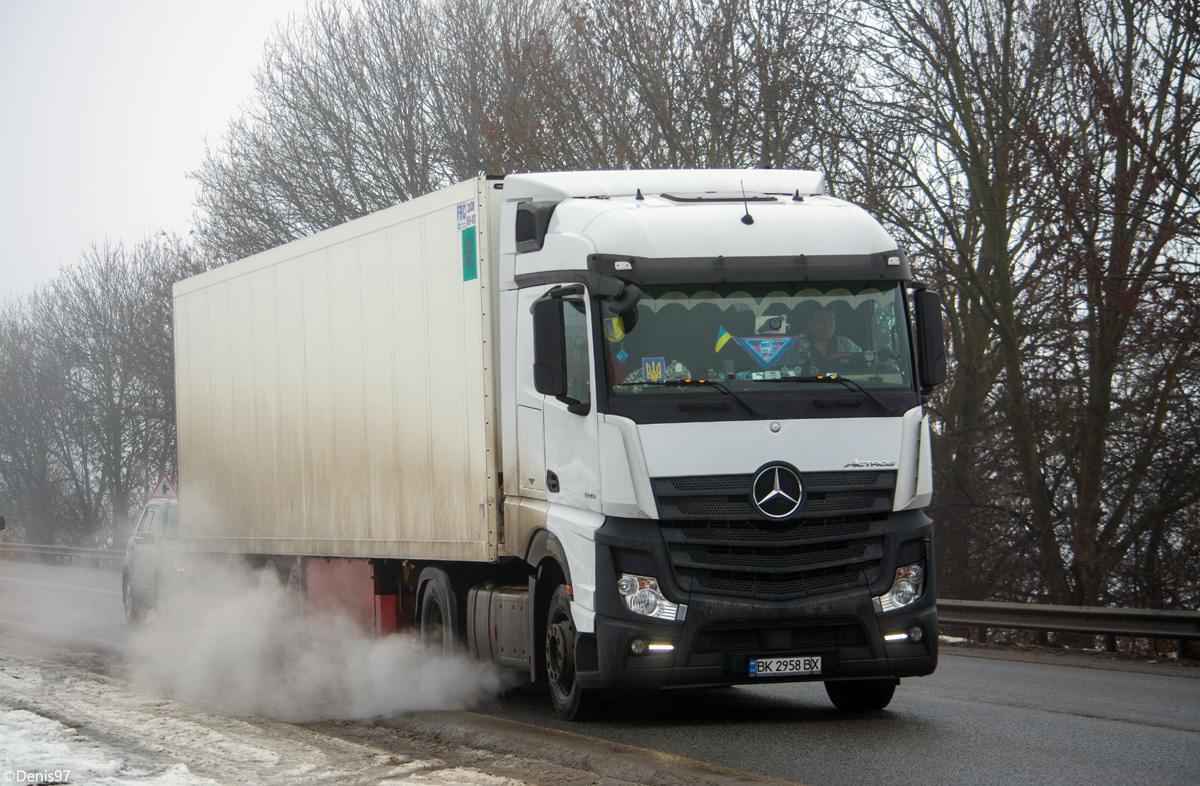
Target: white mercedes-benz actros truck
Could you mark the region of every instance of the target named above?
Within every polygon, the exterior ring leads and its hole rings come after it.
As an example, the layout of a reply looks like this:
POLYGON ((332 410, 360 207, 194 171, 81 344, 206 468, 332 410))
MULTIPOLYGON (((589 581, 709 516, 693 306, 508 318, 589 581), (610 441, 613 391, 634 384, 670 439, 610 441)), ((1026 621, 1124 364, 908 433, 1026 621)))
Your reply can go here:
POLYGON ((180 541, 187 552, 239 556, 274 570, 311 612, 336 608, 383 635, 410 626, 432 645, 477 656, 548 681, 555 708, 566 719, 603 707, 607 690, 821 680, 838 708, 882 709, 901 678, 931 674, 937 663, 937 639, 932 542, 930 432, 922 398, 946 376, 939 297, 914 280, 906 255, 884 229, 859 207, 826 195, 823 175, 808 170, 545 172, 473 179, 180 282, 175 287, 180 541))

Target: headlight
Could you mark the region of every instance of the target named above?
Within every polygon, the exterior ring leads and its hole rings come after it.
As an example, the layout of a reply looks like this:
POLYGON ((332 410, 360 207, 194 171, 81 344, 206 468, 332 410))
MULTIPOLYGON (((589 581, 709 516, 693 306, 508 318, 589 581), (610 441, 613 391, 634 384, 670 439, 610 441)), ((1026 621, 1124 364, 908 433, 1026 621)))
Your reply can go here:
POLYGON ((874 604, 877 612, 887 612, 907 606, 919 599, 923 591, 923 568, 919 563, 897 568, 893 585, 887 593, 874 599, 874 604))
POLYGON ((686 615, 687 606, 671 602, 661 593, 656 578, 626 574, 622 574, 617 583, 618 592, 627 608, 637 614, 665 620, 682 621, 686 615))

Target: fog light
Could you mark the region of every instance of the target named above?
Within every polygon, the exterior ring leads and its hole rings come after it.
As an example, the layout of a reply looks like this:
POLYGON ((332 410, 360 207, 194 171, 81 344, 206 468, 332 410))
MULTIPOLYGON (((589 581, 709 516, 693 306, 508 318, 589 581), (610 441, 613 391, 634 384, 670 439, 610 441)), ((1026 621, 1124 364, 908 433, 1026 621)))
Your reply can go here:
POLYGON ((648 642, 645 639, 637 638, 630 642, 630 650, 632 654, 638 656, 646 654, 649 648, 648 642))
POLYGON ((893 585, 887 593, 873 599, 876 611, 881 613, 905 607, 913 603, 920 597, 923 590, 923 569, 919 563, 898 568, 896 571, 893 585))
POLYGON ((686 615, 687 605, 677 604, 667 599, 660 590, 657 579, 651 577, 622 574, 617 581, 618 592, 627 608, 637 614, 665 620, 682 621, 686 615))
POLYGON ((908 639, 915 643, 919 642, 923 640, 923 629, 918 626, 912 626, 908 632, 908 639))

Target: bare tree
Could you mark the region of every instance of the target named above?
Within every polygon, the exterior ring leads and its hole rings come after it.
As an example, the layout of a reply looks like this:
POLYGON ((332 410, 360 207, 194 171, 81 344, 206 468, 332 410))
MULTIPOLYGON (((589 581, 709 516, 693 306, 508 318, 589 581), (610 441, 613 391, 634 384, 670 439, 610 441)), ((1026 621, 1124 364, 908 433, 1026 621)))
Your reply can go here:
MULTIPOLYGON (((1007 369, 997 349, 1006 342, 1020 358, 1036 315, 1023 309, 1040 303, 1041 271, 1024 262, 1038 229, 1036 207, 1027 181, 1034 152, 1020 134, 1021 122, 1048 112, 1058 91, 1059 54, 1065 35, 1050 3, 1026 5, 1005 1, 909 0, 872 5, 871 21, 863 29, 864 58, 869 64, 860 76, 858 92, 865 123, 879 123, 895 132, 890 140, 870 136, 871 146, 859 149, 880 168, 905 176, 887 198, 879 198, 873 206, 906 236, 910 246, 942 288, 953 361, 951 381, 936 399, 939 437, 937 456, 940 567, 946 593, 970 597, 986 593, 996 581, 984 565, 1002 568, 1004 563, 980 558, 992 538, 1012 536, 1025 511, 1004 488, 1010 469, 994 448, 1007 433, 999 420, 1007 369)), ((1023 376, 1013 376, 1018 401, 1023 376)))
POLYGON ((41 542, 78 542, 84 537, 110 541, 123 533, 131 513, 143 502, 143 495, 160 473, 175 470, 174 370, 171 321, 171 288, 174 281, 202 270, 203 266, 178 238, 159 235, 128 249, 117 243, 91 247, 78 264, 21 303, 9 307, 0 323, 0 360, 5 371, 0 382, 0 493, 13 507, 26 537, 41 542))
POLYGON ((1194 297, 1181 287, 1181 239, 1194 227, 1196 205, 1182 184, 1193 181, 1196 133, 1193 42, 1153 7, 1099 1, 1093 5, 1058 2, 916 0, 876 7, 871 77, 878 87, 862 91, 869 107, 904 130, 890 158, 910 183, 889 216, 932 261, 946 292, 955 365, 951 384, 936 400, 941 421, 939 550, 950 593, 1044 595, 1058 602, 1090 604, 1111 598, 1112 579, 1139 539, 1195 506, 1195 483, 1181 477, 1147 485, 1147 473, 1170 452, 1191 458, 1180 438, 1196 429, 1180 406, 1183 375, 1195 367, 1194 297), (1036 569, 1005 576, 1013 550, 1034 558, 1036 569), (984 564, 1003 569, 989 577, 984 564))
POLYGON ((55 458, 54 415, 58 405, 52 398, 58 387, 59 371, 53 355, 46 350, 26 303, 15 302, 7 305, 0 315, 0 472, 0 508, 6 512, 10 526, 18 537, 29 541, 53 543, 71 537, 61 503, 64 476, 55 458))
POLYGON ((849 3, 842 0, 661 0, 649 3, 604 0, 446 0, 442 2, 322 0, 305 20, 279 33, 258 76, 255 100, 194 175, 201 185, 199 233, 209 254, 226 260, 250 254, 478 173, 608 167, 836 165, 842 132, 831 120, 854 70, 849 3))
POLYGON ((195 177, 201 184, 197 230, 210 257, 229 261, 360 216, 430 190, 443 180, 429 126, 430 89, 424 57, 429 45, 418 0, 351 2, 347 0, 323 0, 310 6, 308 16, 283 30, 269 43, 264 63, 256 74, 256 101, 230 125, 218 150, 209 150, 195 177))

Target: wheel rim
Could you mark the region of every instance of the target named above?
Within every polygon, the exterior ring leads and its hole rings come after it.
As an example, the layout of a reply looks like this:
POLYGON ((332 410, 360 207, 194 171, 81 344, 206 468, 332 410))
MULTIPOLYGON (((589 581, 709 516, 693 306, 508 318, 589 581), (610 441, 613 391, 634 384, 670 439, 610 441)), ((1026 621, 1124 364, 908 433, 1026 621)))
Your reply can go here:
POLYGON ((123 584, 123 603, 125 614, 127 619, 131 617, 133 609, 132 594, 132 590, 129 582, 125 581, 123 584))
POLYGON ((574 675, 574 659, 573 655, 574 633, 572 623, 568 620, 559 619, 548 627, 546 642, 546 653, 547 675, 550 682, 565 692, 569 692, 572 688, 574 675))

